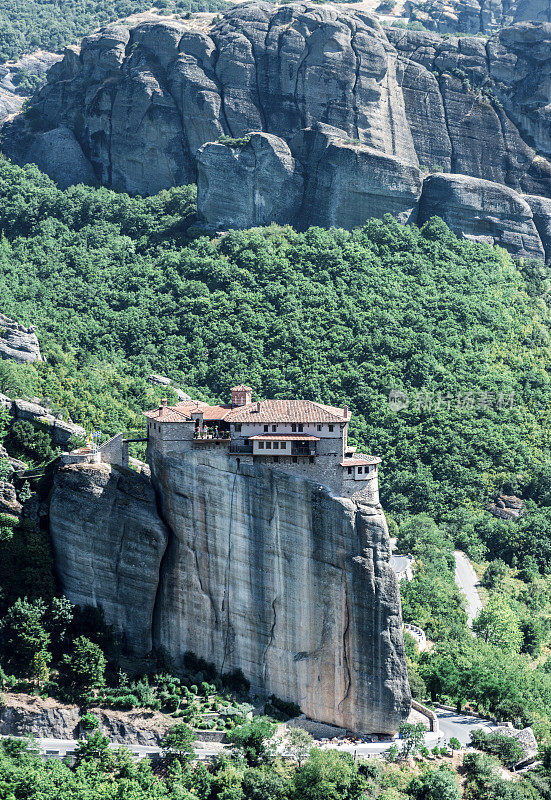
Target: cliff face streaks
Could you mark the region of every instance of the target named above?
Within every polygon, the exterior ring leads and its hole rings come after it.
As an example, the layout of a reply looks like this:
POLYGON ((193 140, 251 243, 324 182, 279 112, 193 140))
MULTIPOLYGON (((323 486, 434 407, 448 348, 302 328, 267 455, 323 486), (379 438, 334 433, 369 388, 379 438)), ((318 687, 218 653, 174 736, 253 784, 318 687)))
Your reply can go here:
MULTIPOLYGON (((68 570, 66 548, 73 519, 65 516, 76 502, 87 520, 92 509, 108 501, 89 466, 61 470, 56 480, 51 525, 61 579, 73 600, 79 585, 78 602, 103 601, 107 619, 121 629, 143 630, 151 618, 150 634, 153 645, 165 647, 178 664, 187 649, 214 663, 221 672, 241 668, 255 690, 298 703, 309 717, 359 731, 395 731, 409 712, 410 700, 402 638, 399 591, 390 563, 388 534, 381 506, 359 505, 331 495, 325 487, 257 465, 238 465, 227 456, 198 453, 176 458, 155 455, 150 465, 161 517, 142 519, 143 505, 131 500, 122 519, 120 499, 109 502, 118 515, 118 523, 99 531, 87 526, 87 535, 73 545, 68 570), (143 565, 140 581, 148 587, 137 604, 129 576, 120 575, 126 560, 101 557, 122 542, 118 532, 122 526, 131 538, 125 544, 143 565), (148 525, 158 532, 154 554, 143 532, 148 525), (161 541, 168 528, 166 551, 160 559, 161 541)), ((116 468, 101 467, 114 485, 115 496, 122 491, 116 468)), ((127 639, 135 650, 144 652, 135 635, 127 639)))

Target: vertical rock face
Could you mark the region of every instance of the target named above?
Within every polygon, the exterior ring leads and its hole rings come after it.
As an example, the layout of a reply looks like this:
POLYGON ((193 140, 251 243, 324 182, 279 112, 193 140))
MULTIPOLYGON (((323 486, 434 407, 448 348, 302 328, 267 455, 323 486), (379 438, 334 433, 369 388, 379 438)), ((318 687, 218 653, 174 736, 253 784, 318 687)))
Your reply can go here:
POLYGON ((240 667, 256 689, 298 703, 309 717, 359 731, 395 731, 409 712, 410 698, 403 652, 399 593, 396 578, 390 566, 388 533, 381 506, 363 506, 331 496, 323 487, 255 465, 237 465, 226 457, 199 454, 180 459, 156 456, 151 466, 166 520, 173 534, 164 560, 155 619, 155 643, 166 648, 177 660, 189 649, 215 663, 222 672, 240 667))
POLYGON ((303 190, 303 178, 285 141, 271 134, 253 133, 245 145, 236 146, 214 143, 205 144, 198 152, 198 184, 201 188, 198 194, 198 212, 206 219, 216 219, 219 227, 245 228, 274 223, 285 224, 294 222, 300 208, 303 190))
POLYGON ((154 456, 150 466, 163 521, 157 511, 152 484, 145 478, 102 465, 82 465, 62 468, 57 474, 49 516, 58 572, 64 591, 73 602, 102 604, 108 621, 125 634, 127 646, 141 656, 153 645, 165 647, 178 663, 188 649, 213 662, 223 673, 240 667, 256 691, 298 703, 309 717, 360 732, 394 732, 408 715, 411 701, 405 662, 398 583, 389 562, 390 550, 385 519, 380 505, 357 504, 334 496, 317 484, 257 465, 239 465, 227 456, 196 453, 177 458, 154 456))
POLYGON ((118 470, 102 463, 63 467, 57 474, 50 509, 50 526, 55 558, 56 570, 64 592, 72 602, 81 605, 89 604, 102 606, 107 619, 123 636, 125 644, 140 656, 150 652, 152 644, 152 621, 160 566, 168 538, 168 530, 157 514, 155 495, 147 477, 118 470))

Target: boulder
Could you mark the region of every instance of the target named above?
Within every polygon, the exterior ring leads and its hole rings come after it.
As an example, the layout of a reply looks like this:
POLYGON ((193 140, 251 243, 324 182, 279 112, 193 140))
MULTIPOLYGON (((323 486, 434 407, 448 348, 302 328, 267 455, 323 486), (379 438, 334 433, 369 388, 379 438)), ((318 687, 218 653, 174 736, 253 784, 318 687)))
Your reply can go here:
POLYGON ((517 257, 544 258, 544 251, 528 203, 513 190, 492 182, 461 175, 439 174, 430 176, 423 182, 423 190, 420 202, 418 219, 420 225, 433 216, 440 216, 452 230, 473 240, 502 246, 517 257))
POLYGON ((22 506, 17 499, 15 488, 10 482, 0 480, 0 514, 6 514, 12 516, 19 516, 22 510, 22 506))
POLYGON ((13 360, 19 363, 31 363, 38 360, 41 360, 41 356, 39 344, 34 327, 26 327, 18 323, 2 314, 0 314, 0 358, 13 360))
POLYGON ((301 171, 284 140, 271 134, 253 133, 242 143, 208 143, 198 150, 198 211, 200 216, 210 224, 222 229, 233 228, 248 228, 273 222, 282 225, 295 222, 302 202, 303 182, 301 171))

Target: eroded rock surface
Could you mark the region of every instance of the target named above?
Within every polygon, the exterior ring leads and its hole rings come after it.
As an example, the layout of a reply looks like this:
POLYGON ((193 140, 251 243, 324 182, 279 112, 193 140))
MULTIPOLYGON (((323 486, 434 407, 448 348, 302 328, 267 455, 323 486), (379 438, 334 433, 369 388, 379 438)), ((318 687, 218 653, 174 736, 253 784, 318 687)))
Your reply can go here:
POLYGON ((63 467, 57 474, 50 509, 50 527, 57 571, 65 594, 73 603, 103 606, 108 622, 123 634, 126 645, 140 656, 149 653, 152 645, 152 621, 161 560, 168 540, 167 528, 157 514, 155 495, 148 479, 131 471, 112 468, 105 463, 63 467))
POLYGON ((26 327, 0 313, 0 358, 13 360, 19 363, 30 363, 41 359, 41 356, 39 344, 34 327, 26 327))
POLYGON ((426 28, 444 33, 491 34, 511 24, 526 21, 551 22, 551 8, 549 0, 428 0, 407 0, 405 6, 406 12, 411 19, 422 23, 426 28))
POLYGON ((241 668, 256 690, 298 703, 309 717, 359 731, 395 731, 409 713, 410 699, 401 629, 400 600, 396 578, 391 567, 388 532, 381 506, 360 505, 335 497, 317 484, 255 465, 240 465, 226 456, 200 453, 174 459, 157 456, 150 465, 165 526, 154 507, 152 487, 144 476, 129 477, 106 465, 66 467, 57 473, 50 517, 57 566, 64 590, 74 602, 101 603, 108 621, 127 633, 127 642, 142 654, 152 644, 165 647, 178 663, 188 649, 213 662, 221 672, 241 668))
MULTIPOLYGON (((278 6, 253 1, 234 6, 210 24, 196 20, 148 20, 131 28, 114 24, 84 39, 81 48, 68 48, 62 61, 51 67, 46 85, 33 99, 31 111, 3 125, 4 151, 21 163, 34 160, 62 184, 95 178, 104 184, 133 193, 150 194, 173 185, 199 180, 199 209, 208 223, 220 229, 278 222, 352 227, 389 211, 404 221, 416 220, 423 176, 438 172, 488 181, 534 197, 551 198, 551 107, 548 77, 551 71, 551 22, 519 22, 485 39, 468 36, 445 39, 434 33, 382 27, 371 15, 337 6, 300 3, 278 6), (221 137, 251 140, 241 148, 220 143, 221 137)), ((518 219, 502 217, 504 231, 511 224, 512 236, 497 237, 513 254, 550 252, 546 243, 533 243, 526 231, 535 221, 538 232, 546 228, 541 204, 537 219, 518 229, 518 219)), ((455 206, 446 215, 462 225, 472 210, 468 205, 461 215, 455 206)), ((510 201, 515 213, 524 200, 510 201)), ((470 11, 483 14, 474 0, 470 11)))
POLYGON ((474 240, 502 246, 515 256, 519 257, 544 258, 544 251, 528 203, 512 190, 499 184, 459 175, 432 175, 424 181, 418 221, 421 223, 438 214, 454 231, 462 232, 465 237, 474 240))

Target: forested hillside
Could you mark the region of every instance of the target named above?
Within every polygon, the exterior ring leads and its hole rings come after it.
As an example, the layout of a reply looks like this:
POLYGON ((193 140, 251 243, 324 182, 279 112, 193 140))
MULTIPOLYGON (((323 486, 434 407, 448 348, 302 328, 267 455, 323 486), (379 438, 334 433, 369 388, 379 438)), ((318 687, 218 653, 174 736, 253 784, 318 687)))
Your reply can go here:
MULTIPOLYGON (((0 310, 26 324, 35 324, 46 361, 23 365, 0 360, 0 393, 47 399, 52 409, 106 435, 143 425, 140 412, 160 399, 146 379, 150 372, 164 373, 195 397, 226 401, 230 386, 245 380, 254 387, 254 397, 303 397, 333 404, 350 404, 354 415, 353 438, 363 449, 382 456, 382 500, 400 549, 417 556, 416 578, 401 589, 405 620, 423 625, 436 647, 422 656, 408 643, 410 681, 415 696, 450 701, 531 723, 544 741, 551 731, 551 623, 550 318, 548 273, 539 262, 514 263, 504 251, 457 238, 437 217, 421 228, 401 226, 389 217, 354 231, 311 229, 303 233, 274 226, 207 238, 195 226, 195 187, 180 187, 143 199, 81 185, 62 192, 34 167, 18 168, 0 161, 0 310), (465 549, 484 574, 488 605, 472 638, 453 577, 453 547, 465 549), (502 490, 523 496, 527 513, 518 522, 495 519, 484 510, 489 500, 502 490)), ((45 533, 23 526, 0 529, 5 619, 28 619, 44 631, 40 652, 53 669, 47 692, 64 695, 64 653, 50 646, 47 626, 55 587, 45 533), (26 594, 35 605, 16 604, 26 594)), ((1 424, 0 436, 11 452, 35 464, 54 454, 43 431, 1 424)), ((109 664, 102 702, 143 705, 162 701, 117 676, 119 657, 106 649, 109 664)), ((75 629, 104 648, 93 618, 75 629)), ((13 642, 3 656, 17 675, 28 677, 28 667, 12 661, 13 642)))
POLYGON ((69 44, 77 44, 84 35, 101 26, 134 13, 147 10, 154 7, 165 13, 184 13, 196 11, 214 11, 226 6, 224 0, 160 0, 155 3, 149 0, 74 0, 0 0, 0 63, 17 58, 21 55, 39 49, 59 51, 69 44))
POLYGON ((226 399, 231 385, 246 379, 260 398, 298 396, 330 403, 350 403, 354 413, 353 435, 359 443, 384 459, 384 506, 395 514, 425 511, 435 516, 469 502, 480 505, 497 490, 514 489, 538 498, 544 490, 540 476, 549 447, 550 323, 545 269, 537 262, 514 263, 503 251, 457 239, 437 218, 420 229, 401 226, 390 219, 351 232, 313 228, 302 234, 276 227, 231 233, 215 242, 204 236, 192 238, 187 227, 193 220, 194 188, 176 188, 145 200, 81 185, 63 192, 33 167, 21 169, 4 161, 0 166, 0 289, 4 313, 37 326, 47 363, 25 367, 0 364, 3 392, 49 397, 80 423, 110 432, 137 424, 146 399, 148 372, 160 372, 210 398, 226 399), (392 390, 403 390, 410 403, 400 411, 388 399, 392 390))

